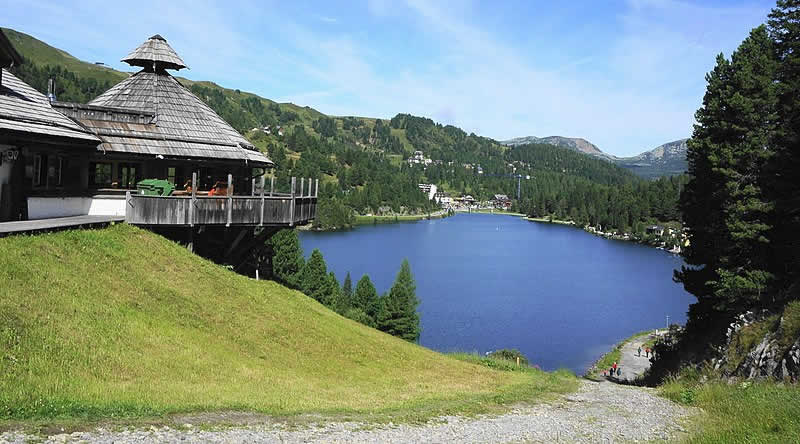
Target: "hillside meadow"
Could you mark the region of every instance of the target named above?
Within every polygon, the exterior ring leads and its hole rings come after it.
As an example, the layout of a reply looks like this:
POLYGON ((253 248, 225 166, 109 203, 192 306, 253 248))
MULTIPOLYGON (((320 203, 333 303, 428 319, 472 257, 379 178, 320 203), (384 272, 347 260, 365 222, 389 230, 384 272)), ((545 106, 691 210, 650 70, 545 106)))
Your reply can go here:
POLYGON ((0 238, 0 420, 71 418, 142 417, 194 411, 238 410, 280 415, 304 413, 364 413, 423 418, 450 412, 480 412, 508 402, 537 400, 576 389, 578 379, 566 372, 544 373, 537 370, 497 371, 474 359, 468 362, 428 350, 345 319, 302 294, 270 281, 254 281, 193 255, 181 246, 143 230, 123 224, 100 230, 71 231, 33 236, 0 238))

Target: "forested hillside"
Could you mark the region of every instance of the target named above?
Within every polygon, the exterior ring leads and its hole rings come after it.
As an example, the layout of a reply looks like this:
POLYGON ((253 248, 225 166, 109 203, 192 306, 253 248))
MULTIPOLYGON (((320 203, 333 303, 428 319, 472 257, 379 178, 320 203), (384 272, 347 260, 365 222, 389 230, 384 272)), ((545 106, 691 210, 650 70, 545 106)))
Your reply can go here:
MULTIPOLYGON (((276 102, 245 92, 223 88, 213 83, 192 81, 178 77, 183 84, 275 161, 278 188, 287 189, 292 176, 321 178, 321 197, 316 226, 323 229, 342 228, 352 225, 355 214, 420 214, 439 208, 416 187, 420 183, 433 183, 453 197, 469 194, 480 200, 489 200, 495 193, 516 197, 517 174, 523 177, 520 200, 515 201, 515 209, 537 216, 550 215, 584 224, 629 230, 646 223, 679 219, 676 202, 683 179, 667 179, 649 183, 610 163, 547 144, 524 145, 510 148, 491 139, 468 133, 454 126, 439 124, 427 118, 401 114, 389 119, 327 116, 311 108, 276 102), (416 151, 422 151, 427 163, 413 164, 405 161, 416 151)), ((26 63, 13 69, 23 80, 45 93, 48 78, 54 78, 58 100, 85 102, 100 94, 128 74, 80 61, 66 53, 24 34, 8 30, 11 39, 26 59, 26 63)))

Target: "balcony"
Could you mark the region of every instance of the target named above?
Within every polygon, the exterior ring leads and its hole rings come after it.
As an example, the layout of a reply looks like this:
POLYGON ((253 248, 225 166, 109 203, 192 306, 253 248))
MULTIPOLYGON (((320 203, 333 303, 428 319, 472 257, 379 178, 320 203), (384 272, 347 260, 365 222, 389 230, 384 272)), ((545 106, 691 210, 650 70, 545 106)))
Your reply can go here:
POLYGON ((274 193, 274 180, 270 180, 269 191, 262 176, 260 189, 254 185, 252 190, 260 190, 249 195, 233 195, 232 176, 228 175, 227 195, 205 195, 197 190, 197 178, 195 174, 191 193, 183 195, 161 196, 143 195, 128 191, 125 198, 125 221, 131 224, 145 226, 169 226, 180 227, 209 226, 288 227, 307 224, 315 218, 318 192, 318 180, 314 182, 313 192, 311 179, 299 179, 299 190, 296 189, 297 179, 292 177, 290 193, 274 193))

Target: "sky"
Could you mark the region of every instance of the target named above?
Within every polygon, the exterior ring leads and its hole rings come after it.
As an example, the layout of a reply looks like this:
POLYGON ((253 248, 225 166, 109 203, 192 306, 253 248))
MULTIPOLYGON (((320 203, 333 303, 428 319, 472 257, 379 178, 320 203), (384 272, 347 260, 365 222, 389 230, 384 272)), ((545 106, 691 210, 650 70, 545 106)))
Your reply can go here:
POLYGON ((700 107, 705 87, 704 75, 712 68, 717 54, 730 55, 753 28, 764 22, 775 1, 747 0, 710 1, 652 0, 554 2, 549 0, 495 1, 422 0, 314 1, 231 0, 220 2, 171 0, 158 2, 5 0, 0 25, 22 31, 89 62, 101 61, 119 70, 133 70, 119 60, 154 33, 162 34, 190 68, 179 73, 192 80, 210 80, 228 88, 252 92, 270 99, 311 107, 327 114, 390 118, 400 112, 420 115, 498 140, 530 135, 580 137, 617 156, 631 156, 670 141, 690 136, 696 110, 700 107))

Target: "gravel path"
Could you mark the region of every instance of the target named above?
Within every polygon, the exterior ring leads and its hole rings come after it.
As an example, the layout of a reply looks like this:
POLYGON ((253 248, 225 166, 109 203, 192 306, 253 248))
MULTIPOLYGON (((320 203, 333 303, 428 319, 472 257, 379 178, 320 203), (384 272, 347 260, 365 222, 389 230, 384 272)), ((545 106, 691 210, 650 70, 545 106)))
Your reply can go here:
POLYGON ((376 425, 348 422, 330 422, 298 427, 262 418, 260 423, 247 422, 248 425, 206 430, 186 425, 175 428, 168 427, 115 431, 100 429, 89 432, 80 432, 43 437, 14 433, 0 434, 0 442, 21 442, 32 441, 52 443, 97 442, 122 444, 152 442, 166 443, 193 442, 231 443, 238 442, 291 443, 328 442, 334 443, 455 442, 475 443, 492 442, 628 442, 678 439, 684 432, 681 423, 696 412, 657 396, 651 389, 619 385, 611 383, 583 381, 579 391, 565 396, 555 402, 530 406, 520 406, 505 414, 472 418, 452 416, 438 418, 422 425, 376 425))
POLYGON ((620 365, 622 372, 622 376, 618 379, 629 381, 633 381, 651 367, 650 359, 646 357, 644 343, 650 338, 645 336, 643 337, 634 339, 624 344, 621 350, 620 365), (640 357, 637 352, 640 346, 642 350, 640 357))

